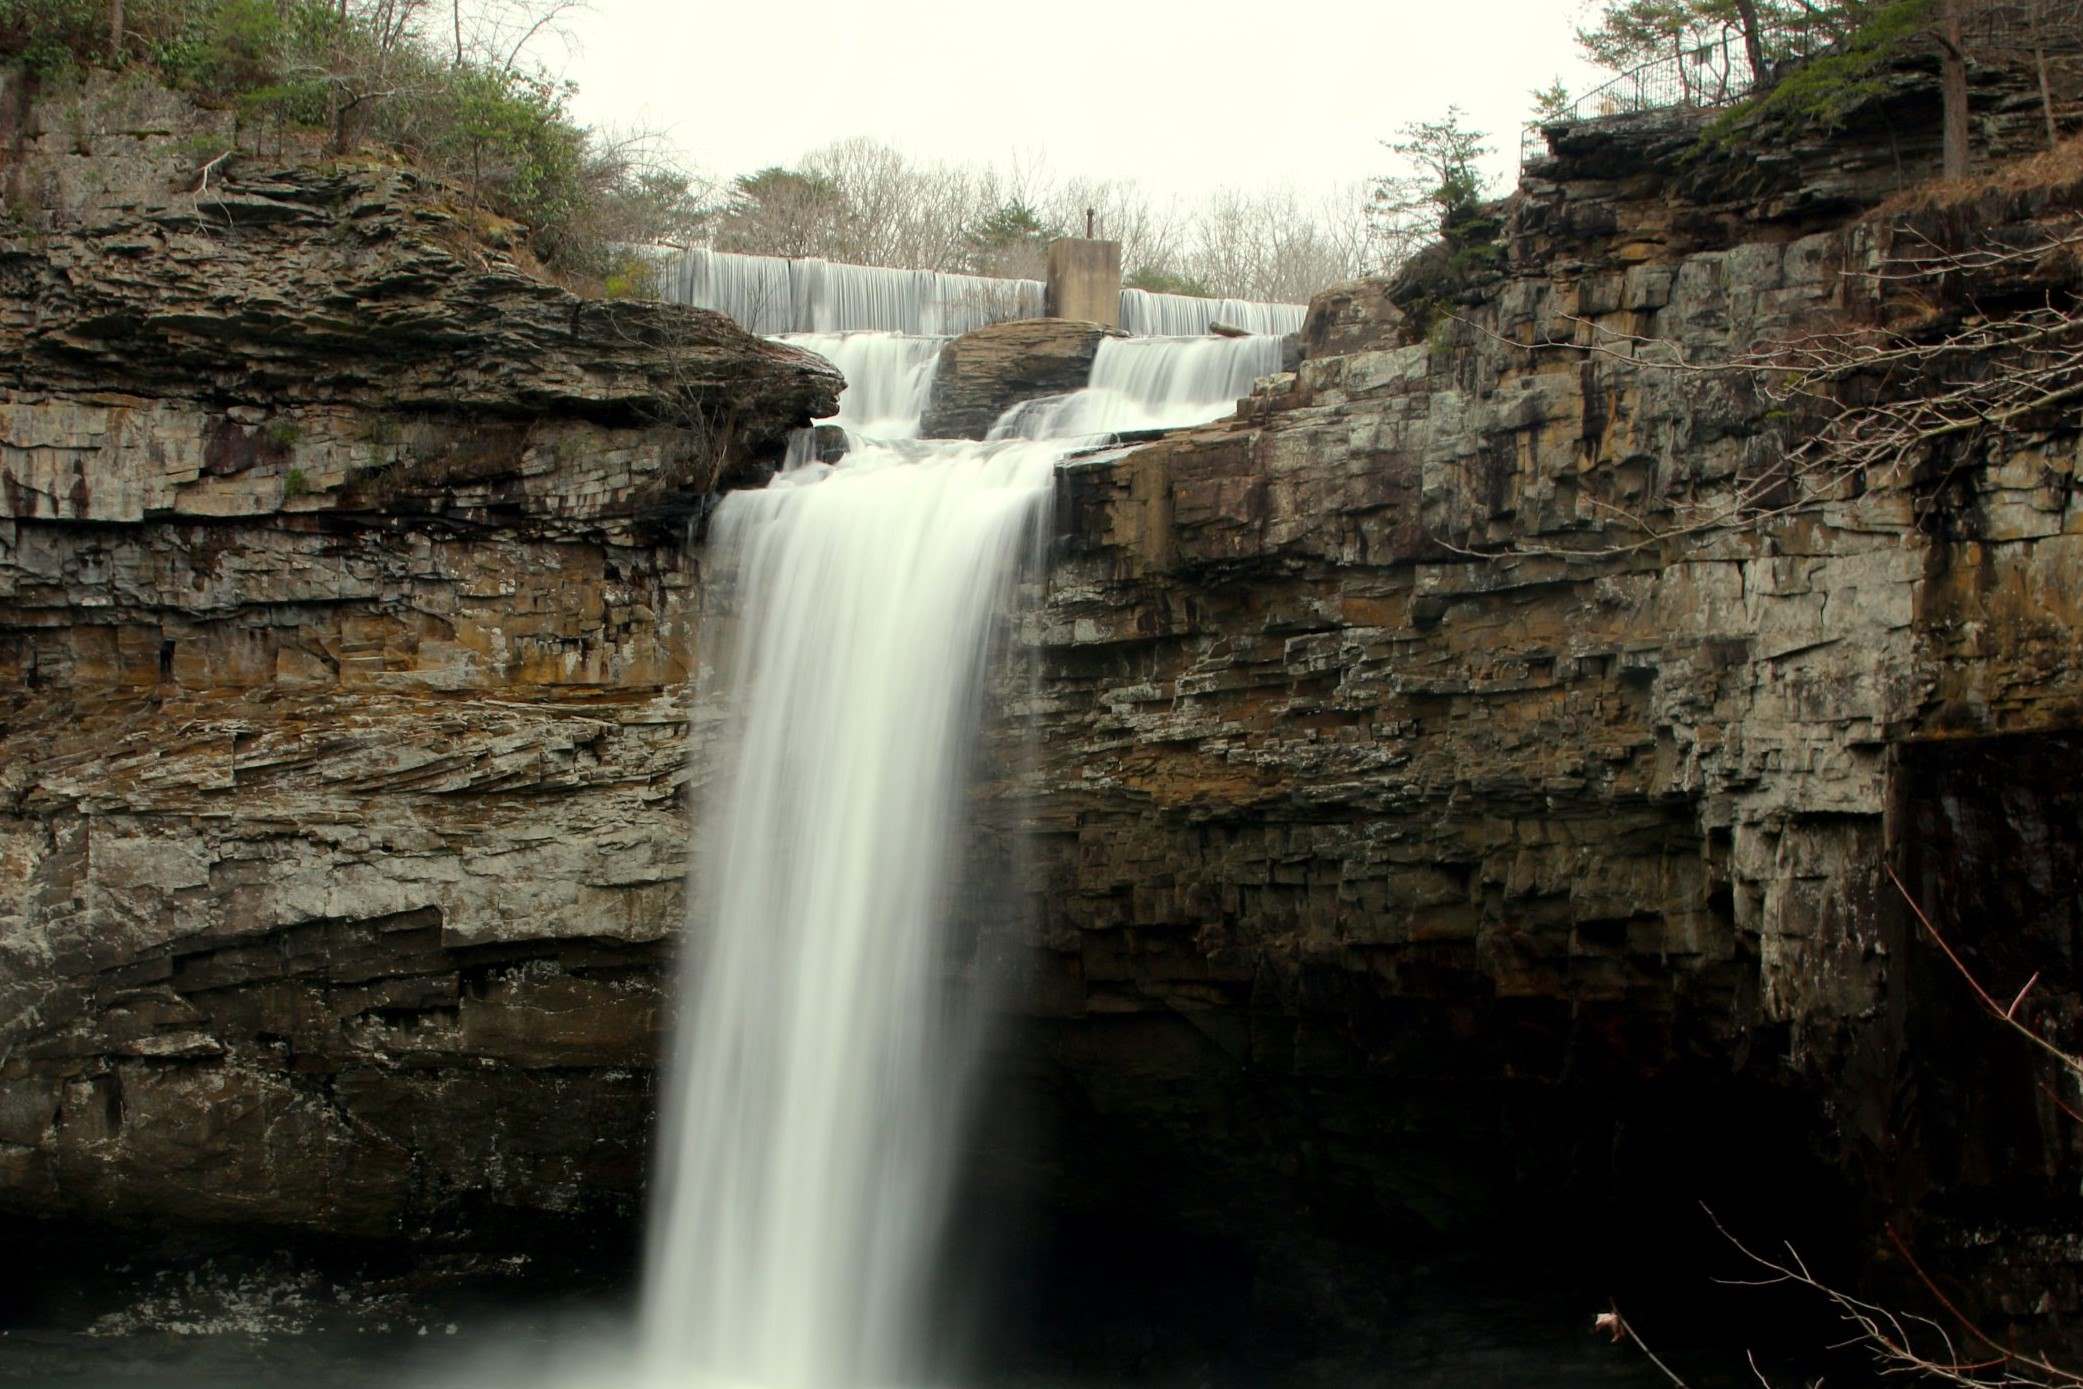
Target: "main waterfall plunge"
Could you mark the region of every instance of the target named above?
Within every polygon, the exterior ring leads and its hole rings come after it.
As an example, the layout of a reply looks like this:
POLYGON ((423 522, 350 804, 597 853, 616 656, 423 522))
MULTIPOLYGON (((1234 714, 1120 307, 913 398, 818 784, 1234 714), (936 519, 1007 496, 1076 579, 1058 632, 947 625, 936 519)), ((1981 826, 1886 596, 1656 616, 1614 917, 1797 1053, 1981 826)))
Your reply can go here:
POLYGON ((1009 413, 1000 431, 1049 435, 978 443, 915 440, 938 342, 890 333, 795 338, 839 363, 850 378, 839 417, 851 446, 837 466, 798 458, 764 490, 730 494, 711 518, 709 583, 730 610, 730 635, 711 656, 726 691, 722 749, 701 813, 686 993, 692 1004, 672 1056, 642 1308, 641 1345, 648 1383, 830 1389, 918 1382, 929 1346, 922 1305, 942 1228, 976 1040, 974 1012, 952 988, 945 908, 991 639, 1036 536, 1056 465, 1077 439, 1097 429, 1197 421, 1220 411, 1280 356, 1278 339, 1127 343, 1095 363, 1092 385, 1043 409, 1009 413))
POLYGON ((894 1383, 916 1368, 916 1303, 939 1222, 971 1044, 957 1005, 946 996, 942 899, 990 628, 1046 494, 1058 451, 1043 444, 932 449, 868 447, 836 469, 810 463, 765 490, 730 497, 715 518, 712 546, 744 599, 729 657, 732 758, 705 812, 693 1016, 674 1057, 663 1176, 643 1309, 643 1338, 652 1373, 789 1389, 894 1383))

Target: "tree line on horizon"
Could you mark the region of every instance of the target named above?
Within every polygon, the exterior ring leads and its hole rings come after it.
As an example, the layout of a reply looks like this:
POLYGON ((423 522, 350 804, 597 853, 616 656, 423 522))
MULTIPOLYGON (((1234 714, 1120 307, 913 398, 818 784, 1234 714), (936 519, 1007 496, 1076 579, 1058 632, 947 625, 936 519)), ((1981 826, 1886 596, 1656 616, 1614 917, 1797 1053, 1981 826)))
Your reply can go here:
POLYGON ((704 240, 720 250, 1019 278, 1041 278, 1049 242, 1085 233, 1089 213, 1093 235, 1121 242, 1125 284, 1155 291, 1272 301, 1303 300, 1324 285, 1362 273, 1370 265, 1372 231, 1363 183, 1330 190, 1313 200, 1289 188, 1263 190, 1220 189, 1196 203, 1151 198, 1130 181, 1062 178, 1030 163, 1002 167, 919 161, 872 139, 854 137, 816 150, 791 166, 773 166, 739 176, 718 186, 704 240))
MULTIPOLYGON (((1394 273, 1428 249, 1465 259, 1496 231, 1481 207, 1496 191, 1481 170, 1495 146, 1456 106, 1440 117, 1408 123, 1383 145, 1395 159, 1390 171, 1312 198, 1291 190, 1219 190, 1196 204, 1157 203, 1128 182, 1053 178, 1034 169, 931 165, 868 139, 841 140, 796 162, 739 176, 713 190, 703 238, 718 249, 1013 277, 1039 277, 1048 241, 1081 232, 1089 209, 1096 234, 1120 241, 1127 285, 1189 294, 1291 301, 1358 275, 1394 273)), ((1827 129, 1872 89, 1879 68, 1909 45, 1924 43, 1939 55, 1946 97, 1946 173, 1958 178, 1968 166, 1965 63, 1991 40, 1988 19, 2001 11, 2013 45, 2031 46, 2076 8, 2079 0, 1583 0, 1577 47, 1597 68, 1616 77, 1653 67, 1665 104, 1708 107, 1764 101, 1827 129)), ((1580 104, 1559 79, 1528 94, 1530 122, 1635 109, 1612 97, 1580 104)))
MULTIPOLYGON (((571 116, 572 89, 531 56, 538 41, 568 29, 584 0, 0 0, 0 53, 50 81, 90 66, 141 67, 206 102, 233 106, 253 139, 299 131, 335 155, 383 147, 449 180, 487 209, 528 225, 530 247, 550 270, 618 294, 643 291, 630 243, 709 245, 726 250, 1011 277, 1039 277, 1048 241, 1086 229, 1121 242, 1126 284, 1156 291, 1295 302, 1330 284, 1368 273, 1393 273, 1425 250, 1479 251, 1490 188, 1480 167, 1493 145, 1458 109, 1404 126, 1386 145, 1391 170, 1323 191, 1216 189, 1197 201, 1154 200, 1130 181, 1057 176, 1030 163, 1003 168, 922 161, 866 137, 840 140, 789 164, 715 180, 678 165, 655 135, 586 129, 571 116)), ((1943 57, 1948 171, 1967 167, 1966 61, 1992 11, 2025 15, 2022 43, 2037 42, 2036 25, 2075 9, 2079 0, 1583 0, 1580 51, 1609 73, 1668 61, 1678 76, 1681 103, 1714 104, 1731 94, 1690 88, 1698 55, 1742 50, 1764 96, 1826 126, 1856 98, 1881 62, 1909 41, 1931 41, 1943 57)), ((1529 94, 1534 120, 1573 112, 1561 81, 1529 94)))

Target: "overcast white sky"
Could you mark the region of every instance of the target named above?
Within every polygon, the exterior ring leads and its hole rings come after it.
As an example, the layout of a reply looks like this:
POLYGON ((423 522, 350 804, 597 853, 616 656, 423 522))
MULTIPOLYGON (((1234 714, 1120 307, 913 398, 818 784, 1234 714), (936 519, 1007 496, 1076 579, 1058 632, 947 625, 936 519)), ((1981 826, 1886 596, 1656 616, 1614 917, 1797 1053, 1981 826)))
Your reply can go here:
POLYGON ((854 135, 871 135, 921 160, 996 162, 1043 159, 1054 174, 1135 179, 1152 195, 1193 197, 1219 186, 1315 190, 1385 172, 1392 158, 1378 144, 1406 121, 1434 117, 1457 102, 1493 137, 1492 172, 1502 180, 1515 166, 1517 132, 1529 113, 1528 91, 1561 74, 1576 92, 1594 81, 1571 41, 1582 0, 1067 0, 949 3, 932 0, 596 0, 569 25, 575 48, 561 66, 580 86, 575 113, 588 124, 663 128, 688 162, 718 176, 794 161, 813 148, 854 135))

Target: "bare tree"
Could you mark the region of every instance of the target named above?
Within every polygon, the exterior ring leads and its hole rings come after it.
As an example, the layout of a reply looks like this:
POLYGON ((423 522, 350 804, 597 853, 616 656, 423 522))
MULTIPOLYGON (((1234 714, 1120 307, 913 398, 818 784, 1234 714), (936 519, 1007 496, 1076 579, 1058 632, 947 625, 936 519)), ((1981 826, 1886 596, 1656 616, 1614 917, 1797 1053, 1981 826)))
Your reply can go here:
POLYGON ((1941 51, 1941 62, 1943 174, 1948 179, 1965 178, 1969 164, 1969 93, 1966 70, 1967 56, 1960 15, 1962 0, 1939 0, 1935 32, 1941 51))
POLYGON ((1756 0, 1734 0, 1742 33, 1747 60, 1755 77, 1762 79, 1768 71, 1763 38, 1763 23, 1756 0))
POLYGON ((2051 88, 2046 51, 2049 26, 2048 5, 2034 4, 2031 14, 2031 35, 2032 53, 2049 147, 2054 147, 2059 141, 2059 130, 2051 88))

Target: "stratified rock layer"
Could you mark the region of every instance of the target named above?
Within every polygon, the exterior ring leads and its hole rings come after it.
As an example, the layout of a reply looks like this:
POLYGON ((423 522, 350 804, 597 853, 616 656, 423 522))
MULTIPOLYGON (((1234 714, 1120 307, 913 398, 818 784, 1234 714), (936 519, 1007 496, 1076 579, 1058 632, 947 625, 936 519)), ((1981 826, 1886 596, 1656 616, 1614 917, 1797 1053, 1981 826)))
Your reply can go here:
POLYGON ((1005 410, 1021 402, 1069 392, 1085 387, 1101 340, 1121 333, 1092 323, 1047 318, 1014 320, 975 330, 950 341, 941 353, 921 431, 925 437, 983 439, 1005 410))
MULTIPOLYGON (((2021 1200, 2042 1213, 2074 1211, 2077 1130, 1918 930, 1891 870, 1922 900, 2005 905, 1946 918, 1991 978, 2057 980, 2042 1025, 2065 1030, 2075 1014, 2071 911, 2048 904, 2077 892, 2071 794, 2022 764, 2072 766, 2083 704, 2083 510, 2072 485, 2083 428, 2072 405, 1886 475, 1828 486, 1785 514, 1758 515, 1792 496, 1759 489, 1798 438, 1759 376, 1732 364, 1757 346, 1844 325, 1918 321, 1933 336, 2003 305, 2074 304, 2083 272, 2059 249, 1904 295, 1870 274, 1890 252, 2060 243, 2083 228, 2083 189, 2058 178, 1967 204, 1846 223, 1850 164, 1797 147, 1771 171, 1780 182, 1708 208, 1664 160, 1694 150, 1697 126, 1678 116, 1601 123, 1532 169, 1508 209, 1502 270, 1445 292, 1366 281, 1320 295, 1301 336, 1308 358, 1229 420, 1064 470, 1058 557, 1033 630, 1041 671, 1034 773, 1006 784, 1039 797, 1032 910, 1054 965, 1037 991, 1073 1131, 1092 1114, 1134 1115, 1203 1230, 1249 1226, 1336 1240, 1372 1224, 1385 1245, 1428 1248, 1440 1229, 1582 1214, 1588 1243, 1624 1249, 1607 1270, 1642 1280, 1656 1229, 1755 1202, 1744 1226, 1819 1243, 1864 1242, 1882 1217, 2014 1313, 2042 1312, 2071 1295, 2068 1255, 1994 1232, 2021 1200), (1741 488, 1777 500, 1688 531, 1741 488), (1846 1198, 1802 1164, 1817 1151, 1850 1182, 1846 1198), (1404 320, 1396 301, 1426 302, 1430 322, 1404 320)), ((1103 1188, 1109 1161, 1067 1144, 1070 1190, 1103 1188)))
MULTIPOLYGON (((980 844, 1030 829, 1012 880, 977 887, 981 928, 1027 952, 1015 1073, 1061 1141, 992 1158, 1058 1203, 1144 1213, 1249 1249, 1271 1298, 1306 1305, 1325 1248, 1512 1247, 1528 1210, 1584 1209, 1602 1233, 1668 1224, 1705 1194, 1784 1203, 1811 1148, 1864 1196, 1835 1215, 1969 1245, 1993 1176, 2058 1202, 2077 1138, 2027 1084, 1976 1096, 2001 1164, 1917 1098, 1957 1094, 1927 1066, 1935 1051, 2009 1073, 1905 917, 1885 872, 1958 912, 2035 916, 2031 930, 1962 929, 1992 979, 2063 978, 2069 944, 2044 922, 2078 858, 2047 849, 2041 877, 2005 874, 2018 848, 2073 836, 2071 791, 2031 767, 2069 754, 2083 703, 2083 531, 2072 411, 1909 475, 1867 478, 1795 513, 1673 537, 1678 512, 1782 466, 1788 428, 1748 373, 1711 370, 1757 343, 1893 312, 1869 270, 1896 236, 2026 242, 2074 224, 2079 190, 2045 186, 1900 220, 1853 220, 1889 188, 1882 162, 1796 139, 1708 183, 1692 120, 1654 117, 1568 128, 1508 209, 1497 273, 1432 296, 1436 322, 1404 319, 1411 283, 1348 285, 1319 298, 1301 338, 1306 357, 1223 422, 1063 469, 1051 576, 1028 625, 1041 664, 1001 683, 1001 722, 974 817, 980 844)), ((695 572, 676 535, 706 481, 830 402, 830 374, 704 317, 583 305, 501 267, 401 173, 233 170, 207 197, 109 207, 0 250, 19 373, 0 414, 0 725, 0 1045, 0 1201, 16 1211, 416 1234, 479 1224, 488 1212, 625 1207, 640 1193, 665 940, 681 913, 695 572)), ((941 433, 982 432, 1012 377, 1077 385, 1097 330, 1008 324, 1002 348, 943 377, 941 433)), ((1904 78, 1840 142, 1925 149, 1932 84, 1904 78)), ((2075 264, 2060 258, 1972 295, 2075 294, 2075 264)))
POLYGON ((403 169, 272 164, 249 152, 168 178, 169 151, 229 134, 145 83, 104 78, 31 107, 8 171, 19 219, 42 227, 0 242, 0 340, 15 366, 0 393, 0 1196, 12 1211, 396 1233, 473 1208, 563 1210, 627 1199, 641 1181, 658 1014, 656 947, 677 923, 684 866, 691 521, 715 478, 769 466, 787 429, 832 410, 839 381, 828 365, 702 312, 586 301, 522 272, 502 249, 504 230, 403 169))

